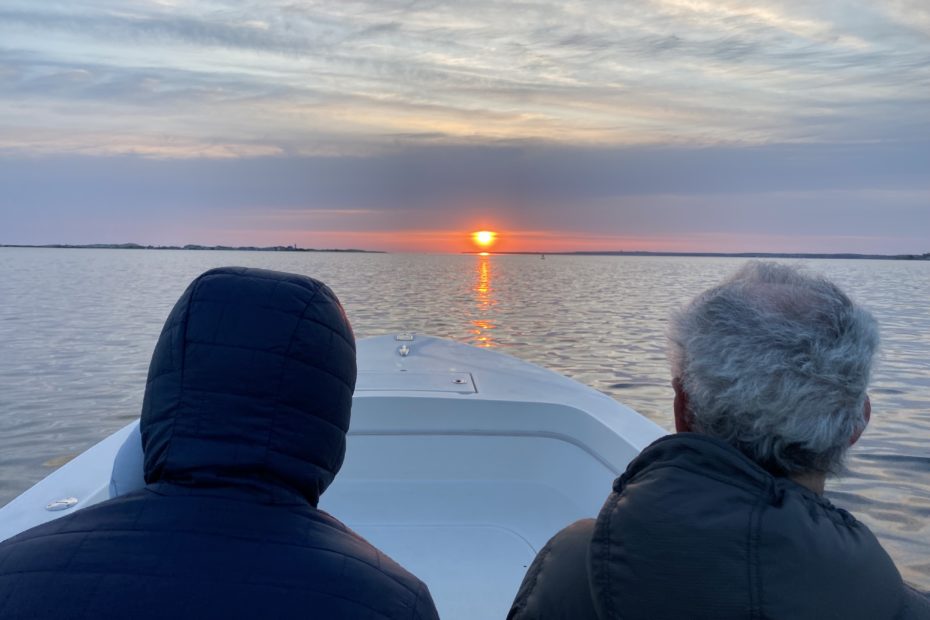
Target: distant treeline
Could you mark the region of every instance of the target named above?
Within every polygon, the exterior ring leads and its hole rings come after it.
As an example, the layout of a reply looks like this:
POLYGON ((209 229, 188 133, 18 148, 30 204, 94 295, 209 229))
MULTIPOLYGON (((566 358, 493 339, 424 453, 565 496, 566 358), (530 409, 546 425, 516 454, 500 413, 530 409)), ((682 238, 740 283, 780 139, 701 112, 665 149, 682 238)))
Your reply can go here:
POLYGON ((0 244, 0 247, 13 247, 75 249, 113 249, 170 250, 246 251, 283 252, 339 252, 362 253, 384 253, 382 252, 356 249, 322 249, 300 248, 295 245, 289 246, 269 246, 265 247, 249 246, 209 246, 190 244, 182 246, 144 245, 133 243, 124 243, 120 244, 84 244, 80 245, 62 244, 32 245, 0 244))
MULTIPOLYGON (((930 252, 919 254, 899 254, 895 255, 840 253, 763 253, 759 252, 737 253, 709 252, 667 252, 645 251, 575 251, 573 252, 491 252, 495 254, 527 255, 594 256, 651 256, 696 257, 766 258, 817 259, 860 259, 883 260, 930 260, 930 252)), ((306 252, 380 253, 386 252, 355 249, 328 249, 300 248, 295 245, 285 246, 209 246, 194 244, 181 246, 167 245, 144 245, 132 243, 120 244, 84 244, 80 245, 64 244, 31 245, 15 244, 0 244, 0 247, 82 249, 194 250, 211 251, 306 252)), ((480 252, 476 251, 465 254, 476 254, 480 252)))
POLYGON ((532 255, 592 256, 661 256, 684 257, 721 257, 744 258, 783 258, 806 259, 862 259, 885 260, 930 260, 930 253, 889 255, 844 253, 755 253, 687 252, 622 251, 577 251, 573 252, 493 252, 497 254, 532 255))

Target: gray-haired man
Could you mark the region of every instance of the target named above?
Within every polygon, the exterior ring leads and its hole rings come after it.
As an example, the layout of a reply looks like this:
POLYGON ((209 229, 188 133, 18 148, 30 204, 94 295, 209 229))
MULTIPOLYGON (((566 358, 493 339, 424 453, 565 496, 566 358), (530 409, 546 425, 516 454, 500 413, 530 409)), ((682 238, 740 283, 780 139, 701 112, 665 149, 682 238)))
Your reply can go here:
POLYGON ((930 618, 930 602, 904 584, 895 566, 869 529, 822 497, 826 475, 837 471, 849 446, 856 442, 869 421, 871 407, 866 391, 878 337, 875 320, 832 283, 777 263, 751 262, 724 283, 701 294, 672 318, 669 332, 676 434, 660 439, 644 450, 619 479, 597 518, 574 523, 555 536, 537 556, 518 593, 508 618, 741 619, 808 619, 835 618, 868 620, 930 618))

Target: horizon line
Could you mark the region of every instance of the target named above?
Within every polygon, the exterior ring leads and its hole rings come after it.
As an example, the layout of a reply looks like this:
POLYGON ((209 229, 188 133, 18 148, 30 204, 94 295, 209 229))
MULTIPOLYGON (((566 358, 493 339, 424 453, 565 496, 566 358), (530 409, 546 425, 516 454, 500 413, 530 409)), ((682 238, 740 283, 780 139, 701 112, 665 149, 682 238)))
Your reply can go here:
POLYGON ((861 253, 851 252, 752 252, 665 251, 659 250, 595 250, 557 251, 499 251, 481 250, 454 252, 391 252, 383 250, 370 250, 354 248, 304 248, 296 245, 254 246, 203 245, 199 244, 171 245, 157 245, 129 243, 53 244, 0 244, 0 248, 73 249, 157 250, 218 251, 312 252, 353 253, 377 253, 381 254, 394 253, 480 255, 487 256, 496 255, 583 256, 668 256, 701 257, 763 258, 887 259, 898 260, 930 260, 930 252, 919 254, 908 253, 894 254, 861 253))

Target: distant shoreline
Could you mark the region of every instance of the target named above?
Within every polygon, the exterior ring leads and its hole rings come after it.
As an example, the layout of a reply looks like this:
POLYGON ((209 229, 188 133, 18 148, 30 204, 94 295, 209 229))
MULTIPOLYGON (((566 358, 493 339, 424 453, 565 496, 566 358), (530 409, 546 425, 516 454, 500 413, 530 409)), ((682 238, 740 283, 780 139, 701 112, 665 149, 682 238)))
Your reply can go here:
POLYGON ((208 251, 244 251, 267 252, 327 252, 350 253, 385 253, 381 251, 377 251, 354 249, 328 249, 300 248, 296 246, 269 246, 265 247, 251 246, 225 246, 221 245, 209 246, 190 244, 182 246, 166 245, 144 245, 132 243, 124 243, 122 244, 81 244, 77 245, 63 244, 30 245, 20 244, 0 244, 0 248, 4 247, 21 248, 64 249, 117 249, 140 250, 185 250, 208 251))
MULTIPOLYGON (((576 251, 572 252, 488 252, 492 254, 554 256, 658 256, 681 257, 715 257, 738 258, 782 258, 805 259, 855 259, 878 260, 930 260, 930 252, 922 254, 906 254, 890 255, 846 253, 772 253, 754 252, 734 253, 712 252, 672 252, 650 251, 576 251)), ((464 253, 479 255, 480 251, 464 253)))
MULTIPOLYGON (((532 252, 500 251, 488 253, 497 255, 564 256, 639 256, 757 258, 822 259, 899 260, 930 261, 930 252, 919 254, 899 254, 893 255, 846 253, 786 253, 745 252, 739 253, 713 252, 616 251, 588 251, 532 252)), ((301 248, 296 246, 226 246, 220 245, 210 246, 191 244, 182 246, 168 245, 144 245, 133 243, 121 244, 49 244, 39 245, 17 244, 0 244, 0 248, 78 249, 174 250, 213 251, 291 252, 364 253, 384 254, 388 252, 378 250, 301 248)), ((479 255, 483 251, 468 251, 460 254, 479 255)))

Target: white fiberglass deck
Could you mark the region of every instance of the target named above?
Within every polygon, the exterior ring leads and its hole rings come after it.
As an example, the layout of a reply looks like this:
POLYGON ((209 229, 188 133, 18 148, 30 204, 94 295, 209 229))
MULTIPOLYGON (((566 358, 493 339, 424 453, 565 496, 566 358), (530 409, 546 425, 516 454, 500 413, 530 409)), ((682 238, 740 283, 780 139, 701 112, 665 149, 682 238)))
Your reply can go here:
MULTIPOLYGON (((411 341, 385 336, 358 341, 359 375, 345 465, 319 505, 350 526, 427 583, 443 619, 504 618, 529 563, 552 534, 574 520, 595 515, 610 490, 612 480, 641 448, 664 433, 659 427, 606 396, 559 375, 508 356, 436 338, 417 336, 411 341)), ((125 428, 48 477, 0 511, 0 540, 35 524, 141 486, 141 452, 137 428, 125 428), (56 513, 45 510, 49 502, 72 497, 79 500, 74 507, 56 513)))

